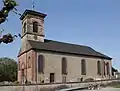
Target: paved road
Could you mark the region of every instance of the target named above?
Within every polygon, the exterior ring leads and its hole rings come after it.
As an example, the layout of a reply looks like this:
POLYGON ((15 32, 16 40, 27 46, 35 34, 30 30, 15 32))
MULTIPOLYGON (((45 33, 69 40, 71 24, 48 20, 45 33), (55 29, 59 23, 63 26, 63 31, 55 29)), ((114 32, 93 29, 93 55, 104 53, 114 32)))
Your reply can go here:
POLYGON ((120 88, 116 88, 108 87, 107 88, 103 88, 99 90, 78 90, 81 91, 120 91, 120 88))

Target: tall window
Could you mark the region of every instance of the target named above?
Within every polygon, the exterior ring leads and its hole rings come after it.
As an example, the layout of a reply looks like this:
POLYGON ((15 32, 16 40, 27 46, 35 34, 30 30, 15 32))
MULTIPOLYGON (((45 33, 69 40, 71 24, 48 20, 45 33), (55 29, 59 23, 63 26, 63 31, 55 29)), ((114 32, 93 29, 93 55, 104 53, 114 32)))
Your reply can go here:
POLYGON ((97 63, 97 71, 98 75, 101 75, 101 64, 99 60, 97 63))
POLYGON ((20 60, 18 63, 18 70, 20 70, 20 60))
POLYGON ((67 75, 67 60, 64 56, 62 59, 62 75, 67 75))
POLYGON ((40 73, 44 73, 44 62, 45 60, 43 55, 39 55, 38 58, 38 72, 40 73))
POLYGON ((38 31, 38 23, 37 22, 33 22, 33 32, 37 33, 38 31))
POLYGON ((31 60, 29 55, 28 60, 28 68, 31 68, 31 60))
POLYGON ((24 78, 23 77, 25 76, 24 69, 22 69, 21 72, 22 81, 24 78))
POLYGON ((106 65, 107 73, 108 76, 110 74, 109 71, 110 73, 109 68, 109 63, 107 61, 106 65))
POLYGON ((23 29, 23 33, 27 32, 26 31, 26 23, 24 23, 23 29))
POLYGON ((106 74, 105 68, 106 66, 105 61, 103 61, 103 70, 105 76, 106 74))
POLYGON ((81 62, 81 73, 82 75, 86 75, 86 60, 82 59, 81 62))

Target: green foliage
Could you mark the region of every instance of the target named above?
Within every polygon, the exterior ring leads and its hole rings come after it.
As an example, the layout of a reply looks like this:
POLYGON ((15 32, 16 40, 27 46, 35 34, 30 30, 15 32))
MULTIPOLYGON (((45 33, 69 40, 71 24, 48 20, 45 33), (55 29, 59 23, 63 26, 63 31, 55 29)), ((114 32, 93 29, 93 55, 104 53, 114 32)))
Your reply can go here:
MULTIPOLYGON (((0 11, 0 24, 4 23, 7 19, 8 15, 10 11, 15 10, 14 13, 18 14, 16 13, 17 9, 15 8, 17 5, 17 4, 15 0, 3 0, 3 7, 0 11)), ((0 43, 2 43, 2 42, 6 44, 13 42, 13 41, 15 38, 16 36, 17 38, 17 35, 11 36, 13 35, 9 33, 5 35, 4 34, 1 38, 1 32, 0 30, 0 35, 1 39, 0 37, 0 43)), ((18 36, 20 37, 19 34, 18 36)))
POLYGON ((17 5, 16 1, 12 0, 3 0, 4 5, 0 12, 0 24, 4 22, 5 22, 5 21, 8 16, 9 12, 15 8, 16 5, 17 7, 17 5))
POLYGON ((0 58, 0 82, 5 81, 12 81, 13 82, 17 80, 17 62, 15 60, 5 57, 7 58, 0 58))
POLYGON ((92 78, 88 78, 83 81, 87 82, 94 81, 94 79, 92 78))
POLYGON ((108 84, 109 87, 120 88, 120 84, 119 79, 118 81, 112 82, 108 84))
POLYGON ((8 44, 6 43, 10 43, 13 42, 13 38, 11 34, 6 34, 8 35, 3 35, 3 38, 0 38, 0 44, 2 42, 8 44))

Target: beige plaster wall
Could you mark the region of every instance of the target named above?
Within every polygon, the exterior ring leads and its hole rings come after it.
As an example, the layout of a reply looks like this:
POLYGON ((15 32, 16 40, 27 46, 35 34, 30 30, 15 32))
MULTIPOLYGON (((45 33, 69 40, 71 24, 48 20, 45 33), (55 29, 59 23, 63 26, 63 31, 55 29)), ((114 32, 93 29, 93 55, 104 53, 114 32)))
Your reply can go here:
MULTIPOLYGON (((56 53, 44 52, 38 52, 37 55, 44 55, 45 59, 45 63, 44 74, 42 78, 43 80, 44 78, 45 82, 49 82, 50 79, 49 78, 50 73, 55 73, 55 82, 60 82, 62 81, 61 68, 61 61, 62 57, 66 57, 67 59, 67 70, 68 72, 67 77, 67 81, 69 82, 78 81, 79 78, 83 77, 84 79, 88 78, 101 79, 101 78, 104 79, 108 78, 107 74, 106 76, 101 76, 103 75, 99 76, 97 73, 97 63, 98 59, 100 61, 104 61, 102 60, 104 59, 92 57, 83 56, 85 57, 82 56, 68 55, 56 53), (81 60, 84 59, 86 60, 86 68, 87 74, 85 75, 81 75, 81 60)), ((111 74, 111 60, 104 60, 106 62, 109 62, 110 66, 110 76, 111 74)), ((41 77, 39 73, 37 76, 38 83, 40 81, 40 77, 41 77)))

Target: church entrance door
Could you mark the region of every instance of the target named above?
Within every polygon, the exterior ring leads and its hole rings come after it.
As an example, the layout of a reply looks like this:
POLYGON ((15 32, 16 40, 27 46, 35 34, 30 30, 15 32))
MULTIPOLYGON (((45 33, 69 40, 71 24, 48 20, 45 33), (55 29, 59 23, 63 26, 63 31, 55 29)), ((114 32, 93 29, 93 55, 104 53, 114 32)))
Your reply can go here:
POLYGON ((55 78, 55 74, 54 73, 50 73, 50 83, 53 83, 55 78))

